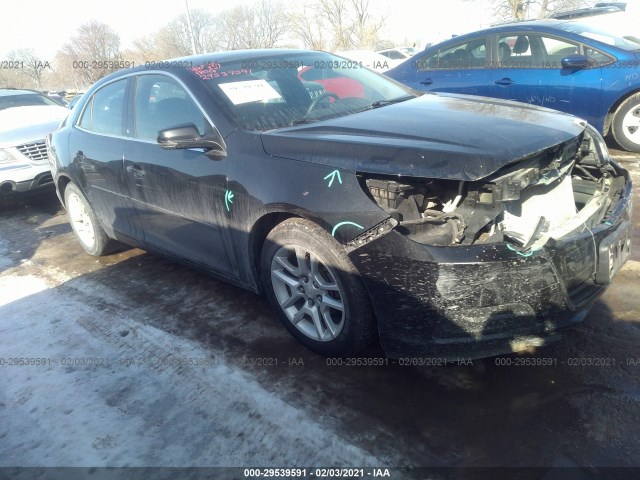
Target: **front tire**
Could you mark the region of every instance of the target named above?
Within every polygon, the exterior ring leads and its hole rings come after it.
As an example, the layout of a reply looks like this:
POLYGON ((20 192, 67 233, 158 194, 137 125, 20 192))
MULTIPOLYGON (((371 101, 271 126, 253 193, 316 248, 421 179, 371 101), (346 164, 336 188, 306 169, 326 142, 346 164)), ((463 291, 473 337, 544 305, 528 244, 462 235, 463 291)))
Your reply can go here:
POLYGON ((618 145, 626 150, 634 152, 640 152, 640 93, 633 95, 627 99, 619 106, 614 115, 612 125, 612 133, 614 138, 618 145))
POLYGON ((100 224, 96 216, 85 197, 78 187, 71 183, 66 186, 64 194, 65 200, 65 207, 67 211, 71 225, 78 240, 84 250, 88 253, 95 256, 101 256, 109 253, 115 248, 115 242, 110 239, 100 224))
POLYGON ((325 356, 353 354, 368 345, 375 336, 375 331, 372 310, 368 295, 355 268, 339 243, 319 226, 305 219, 291 218, 276 226, 268 235, 262 250, 261 263, 262 284, 268 299, 278 313, 283 324, 294 337, 309 348, 325 356))

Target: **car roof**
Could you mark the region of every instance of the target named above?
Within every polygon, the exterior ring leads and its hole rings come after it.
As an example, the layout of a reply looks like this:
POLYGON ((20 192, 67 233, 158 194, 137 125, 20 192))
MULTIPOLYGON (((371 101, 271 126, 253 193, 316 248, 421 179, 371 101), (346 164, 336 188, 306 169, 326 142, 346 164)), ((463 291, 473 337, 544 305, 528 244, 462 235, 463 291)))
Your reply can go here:
POLYGON ((209 62, 213 63, 222 61, 229 62, 244 60, 248 58, 259 59, 277 56, 297 54, 320 53, 329 53, 311 50, 297 49, 249 49, 245 50, 240 50, 213 52, 204 54, 187 56, 156 62, 149 62, 149 64, 187 61, 195 65, 202 64, 209 62))
MULTIPOLYGON (((102 84, 106 81, 110 81, 125 75, 133 73, 138 73, 142 71, 168 71, 175 70, 178 64, 178 70, 188 71, 189 67, 180 65, 192 65, 194 66, 224 62, 231 62, 251 60, 273 59, 275 57, 300 54, 327 53, 332 53, 323 51, 299 49, 275 49, 253 49, 226 51, 208 53, 146 62, 135 67, 119 70, 108 75, 97 81, 94 85, 102 84)), ((91 90, 94 89, 92 85, 91 90)))
MULTIPOLYGON (((560 34, 566 36, 577 35, 569 29, 562 28, 566 25, 571 25, 588 30, 589 27, 578 20, 540 19, 533 20, 511 21, 494 25, 490 27, 456 36, 433 45, 425 49, 425 51, 440 47, 442 45, 453 43, 475 37, 485 35, 490 35, 496 33, 520 30, 524 32, 529 31, 535 32, 535 31, 560 34)), ((611 48, 617 48, 612 45, 611 48)))
POLYGON ((22 89, 8 88, 3 88, 1 89, 0 90, 0 96, 7 96, 21 94, 35 94, 42 95, 38 92, 33 90, 22 89))
MULTIPOLYGON (((576 23, 575 21, 560 19, 548 18, 546 19, 520 20, 513 20, 501 23, 495 24, 481 31, 491 32, 492 31, 498 31, 501 29, 513 29, 514 27, 541 28, 557 29, 561 25, 569 23, 576 23)), ((469 34, 459 35, 461 36, 465 36, 469 34)), ((476 31, 475 33, 479 33, 480 31, 476 31)))

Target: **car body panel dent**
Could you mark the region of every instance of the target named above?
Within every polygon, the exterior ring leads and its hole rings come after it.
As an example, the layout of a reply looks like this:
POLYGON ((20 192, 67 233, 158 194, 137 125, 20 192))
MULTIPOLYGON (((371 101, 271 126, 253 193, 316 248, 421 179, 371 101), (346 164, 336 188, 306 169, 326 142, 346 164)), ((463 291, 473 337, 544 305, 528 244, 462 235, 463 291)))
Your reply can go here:
POLYGON ((454 359, 460 357, 471 358, 508 353, 532 345, 538 346, 560 338, 557 330, 584 320, 590 306, 604 293, 604 284, 596 282, 601 258, 595 248, 608 238, 627 228, 631 217, 632 187, 628 182, 607 222, 572 234, 558 240, 551 239, 540 249, 526 256, 520 255, 505 243, 463 246, 433 246, 418 244, 394 231, 350 253, 350 257, 360 272, 367 288, 379 321, 381 343, 386 353, 392 357, 432 355, 454 359))

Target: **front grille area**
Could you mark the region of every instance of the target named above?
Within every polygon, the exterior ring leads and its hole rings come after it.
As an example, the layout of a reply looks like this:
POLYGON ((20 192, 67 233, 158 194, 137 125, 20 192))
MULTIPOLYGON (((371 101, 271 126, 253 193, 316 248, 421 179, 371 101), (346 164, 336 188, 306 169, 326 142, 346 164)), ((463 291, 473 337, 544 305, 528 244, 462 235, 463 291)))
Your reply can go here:
POLYGON ((46 144, 44 140, 43 141, 35 142, 18 146, 15 148, 20 152, 32 161, 37 162, 47 160, 47 153, 46 144))

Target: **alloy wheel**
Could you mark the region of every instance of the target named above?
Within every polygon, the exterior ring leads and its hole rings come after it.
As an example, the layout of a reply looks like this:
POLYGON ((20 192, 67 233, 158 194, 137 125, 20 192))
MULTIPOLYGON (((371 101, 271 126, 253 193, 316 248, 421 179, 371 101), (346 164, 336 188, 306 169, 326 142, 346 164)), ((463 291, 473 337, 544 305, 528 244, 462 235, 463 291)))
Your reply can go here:
POLYGON ((277 301, 288 319, 299 331, 312 340, 326 342, 333 340, 338 337, 343 329, 345 322, 345 307, 341 290, 331 269, 313 253, 298 245, 284 245, 277 251, 271 263, 271 277, 273 288, 277 301))
POLYGON ((91 218, 82 199, 76 193, 71 193, 68 197, 68 212, 73 228, 81 242, 88 248, 93 248, 95 241, 95 233, 91 218))

